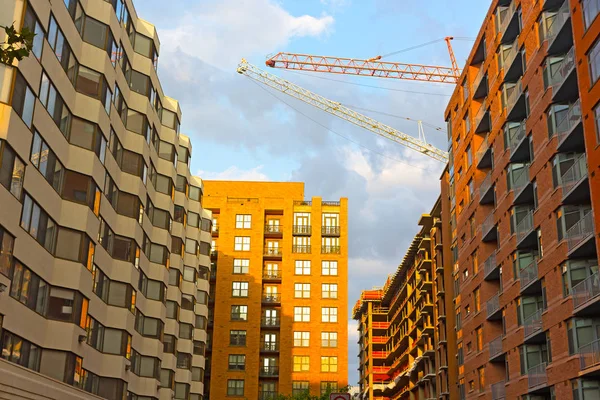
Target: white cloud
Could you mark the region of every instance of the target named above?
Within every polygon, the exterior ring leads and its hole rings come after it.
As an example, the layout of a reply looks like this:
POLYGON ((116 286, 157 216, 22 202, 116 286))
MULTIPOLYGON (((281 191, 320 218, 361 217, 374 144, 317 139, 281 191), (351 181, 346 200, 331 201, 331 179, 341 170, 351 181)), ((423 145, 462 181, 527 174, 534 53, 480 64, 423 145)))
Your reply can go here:
POLYGON ((159 31, 163 49, 175 49, 179 47, 185 53, 200 58, 204 61, 221 68, 230 68, 236 65, 242 57, 248 57, 259 54, 265 55, 288 43, 290 39, 298 37, 318 37, 331 33, 335 18, 325 14, 318 17, 309 15, 293 16, 273 0, 212 0, 204 2, 189 11, 184 18, 177 22, 175 27, 164 29, 159 31))
POLYGON ((262 172, 263 166, 262 165, 246 170, 242 170, 236 166, 232 166, 221 172, 198 171, 197 175, 206 180, 222 180, 245 181, 268 181, 270 180, 266 174, 262 172))

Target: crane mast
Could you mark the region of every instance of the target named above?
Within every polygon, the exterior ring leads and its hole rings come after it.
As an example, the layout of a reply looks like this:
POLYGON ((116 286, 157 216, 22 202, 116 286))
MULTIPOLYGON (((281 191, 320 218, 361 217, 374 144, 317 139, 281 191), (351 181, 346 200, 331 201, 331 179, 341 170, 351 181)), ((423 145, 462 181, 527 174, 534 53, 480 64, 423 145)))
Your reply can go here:
POLYGON ((396 142, 430 157, 441 162, 448 162, 448 153, 437 148, 429 144, 425 141, 421 125, 419 129, 420 140, 415 138, 342 105, 341 103, 335 102, 301 87, 281 78, 264 71, 242 59, 241 63, 238 65, 237 72, 263 84, 345 120, 385 138, 396 142))
POLYGON ((322 72, 397 79, 443 83, 457 84, 461 74, 457 64, 451 44, 452 37, 445 38, 448 49, 452 66, 448 67, 432 66, 394 62, 381 61, 381 56, 369 59, 358 59, 280 52, 268 59, 265 64, 270 67, 313 72, 322 72))

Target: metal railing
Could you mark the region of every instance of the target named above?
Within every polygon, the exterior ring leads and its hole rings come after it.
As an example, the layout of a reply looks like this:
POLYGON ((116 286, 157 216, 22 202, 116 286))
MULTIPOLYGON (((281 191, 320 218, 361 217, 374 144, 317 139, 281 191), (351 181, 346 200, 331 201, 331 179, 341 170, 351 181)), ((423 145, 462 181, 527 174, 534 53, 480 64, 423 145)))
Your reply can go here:
POLYGON ((536 387, 547 384, 548 380, 546 371, 547 363, 539 363, 538 365, 528 369, 527 373, 528 377, 528 387, 531 388, 536 387))
POLYGON ((259 376, 264 377, 275 377, 279 375, 279 367, 277 366, 260 366, 259 371, 259 376))
POLYGON ((484 236, 495 226, 494 217, 493 213, 487 217, 481 225, 482 235, 484 235, 484 236))
POLYGON ((506 99, 506 103, 507 115, 509 114, 510 110, 512 110, 518 99, 522 94, 523 93, 522 88, 522 82, 520 78, 519 81, 513 86, 507 89, 505 89, 505 93, 506 92, 510 91, 510 93, 507 93, 506 99))
POLYGON ((549 41, 552 41, 553 39, 558 33, 566 21, 566 20, 570 18, 569 2, 565 1, 562 6, 557 13, 554 19, 550 21, 549 25, 547 28, 547 32, 549 41))
POLYGON ((265 233, 282 233, 283 231, 283 229, 281 225, 270 225, 266 224, 264 230, 265 228, 265 233))
POLYGON ((274 352, 279 351, 279 343, 277 342, 269 342, 261 341, 260 348, 263 351, 272 351, 274 352))
POLYGON ((340 246, 321 246, 321 254, 340 254, 340 246))
POLYGON ((292 249, 292 253, 305 253, 303 254, 311 253, 311 246, 309 245, 293 245, 292 249))
POLYGON ((516 2, 512 1, 505 11, 504 16, 500 23, 500 27, 499 31, 503 34, 506 30, 516 10, 516 2))
POLYGON ((340 206, 341 202, 339 201, 322 201, 322 206, 340 206))
POLYGON ((280 318, 278 317, 262 317, 261 320, 261 326, 264 327, 279 327, 280 325, 280 318))
POLYGON ((488 111, 487 106, 487 99, 483 101, 475 117, 475 127, 478 127, 487 111, 488 111))
POLYGON ((495 313, 500 309, 499 297, 499 293, 495 295, 490 299, 486 302, 487 314, 488 318, 489 317, 495 313))
POLYGON ((535 258, 531 263, 521 270, 520 273, 521 289, 525 288, 538 279, 538 268, 537 261, 535 258))
POLYGON ((570 106, 568 110, 560 120, 556 122, 556 132, 559 144, 560 142, 561 144, 570 133, 572 128, 580 122, 582 116, 580 99, 579 99, 570 106))
POLYGON ((529 172, 529 165, 524 165, 523 167, 517 170, 513 170, 509 171, 510 178, 511 184, 511 188, 515 194, 515 195, 519 193, 526 185, 530 183, 529 172))
POLYGON ((519 127, 508 137, 508 144, 512 154, 515 150, 521 142, 526 135, 526 124, 523 120, 523 122, 521 122, 519 127))
POLYGON ((262 274, 263 279, 281 279, 282 275, 282 271, 280 270, 263 270, 263 276, 262 274))
POLYGON ((312 205, 312 201, 298 200, 294 200, 293 205, 302 206, 310 206, 312 205))
POLYGON ((491 385, 492 400, 504 400, 505 398, 505 381, 501 381, 491 385))
POLYGON ((525 319, 523 323, 524 327, 524 337, 527 338, 536 333, 542 330, 542 315, 543 309, 539 309, 532 314, 526 319, 525 319))
POLYGON ((559 67, 556 69, 554 74, 550 77, 551 85, 554 90, 563 83, 570 71, 574 68, 575 64, 575 60, 574 47, 572 47, 560 63, 559 67))
POLYGON ((258 399, 261 400, 275 400, 277 399, 279 395, 277 391, 261 391, 260 390, 258 399))
POLYGON ((293 234, 300 234, 304 235, 311 234, 311 225, 293 225, 293 234))
POLYGON ((340 226, 322 226, 321 231, 322 235, 336 235, 334 236, 340 235, 340 226))
POLYGON ((575 186, 581 181, 588 176, 588 170, 586 162, 586 154, 582 154, 575 159, 574 163, 561 177, 561 184, 563 191, 563 197, 570 192, 571 189, 575 186))
POLYGON ((484 140, 478 149, 476 153, 476 158, 478 163, 479 163, 487 151, 489 150, 488 137, 486 136, 484 140))
POLYGON ((281 301, 281 294, 277 293, 272 293, 270 294, 263 294, 262 299, 263 302, 266 303, 280 303, 281 301))
POLYGON ((530 210, 525 216, 517 225, 515 230, 516 232, 517 242, 519 242, 529 234, 533 229, 533 210, 530 210))
POLYGON ((498 267, 496 257, 496 251, 495 251, 484 261, 483 265, 484 269, 484 276, 488 276, 489 275, 498 267))
POLYGON ((574 308, 577 308, 584 304, 590 300, 600 295, 600 275, 598 271, 582 281, 575 285, 572 289, 572 295, 574 308))
POLYGON ((278 247, 268 247, 264 249, 264 255, 267 256, 281 256, 282 254, 282 249, 278 247))
POLYGON ((503 68, 505 68, 505 74, 506 72, 506 68, 512 65, 516 57, 519 52, 519 40, 515 39, 509 51, 502 54, 504 55, 503 62, 503 68))
POLYGON ((490 171, 482 182, 480 186, 480 197, 483 197, 491 187, 493 182, 492 181, 492 172, 490 171))
POLYGON ((480 84, 483 79, 485 75, 486 71, 483 66, 483 64, 482 64, 479 69, 479 71, 474 80, 473 87, 473 92, 475 93, 480 84))
POLYGON ((579 347, 580 361, 580 368, 583 370, 600 364, 600 338, 588 344, 579 347))
POLYGON ((489 357, 492 358, 502 353, 503 352, 503 348, 502 343, 503 335, 501 335, 489 342, 489 357))
POLYGON ((568 246, 568 251, 570 252, 578 246, 582 242, 589 238, 590 236, 594 236, 594 229, 593 216, 591 210, 589 210, 586 215, 582 218, 567 231, 565 236, 567 240, 568 246))

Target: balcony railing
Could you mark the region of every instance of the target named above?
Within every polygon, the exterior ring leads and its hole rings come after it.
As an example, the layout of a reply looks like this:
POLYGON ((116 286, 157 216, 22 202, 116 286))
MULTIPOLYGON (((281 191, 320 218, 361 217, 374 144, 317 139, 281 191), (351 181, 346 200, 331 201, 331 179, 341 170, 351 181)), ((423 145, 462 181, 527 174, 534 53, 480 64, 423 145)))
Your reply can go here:
POLYGON ((563 192, 563 197, 570 192, 571 189, 588 176, 588 170, 586 162, 586 157, 584 153, 575 160, 573 165, 561 176, 561 180, 563 192))
POLYGON ((495 314, 500 308, 499 297, 499 293, 495 294, 490 300, 488 300, 486 304, 487 312, 487 316, 488 318, 495 314))
POLYGON ((335 236, 339 236, 340 234, 340 226, 322 226, 321 231, 322 235, 324 235, 329 236, 327 235, 335 236))
POLYGON ((600 364, 600 338, 586 345, 579 347, 580 361, 580 366, 581 370, 596 366, 596 365, 600 364))
POLYGON ((575 309, 583 305, 592 299, 600 295, 600 276, 598 271, 582 281, 575 285, 572 289, 573 304, 575 309))
POLYGON ((494 216, 492 212, 484 221, 481 226, 482 234, 484 236, 486 236, 489 231, 494 228, 495 225, 494 216))
POLYGON ((259 376, 262 377, 277 377, 279 374, 279 367, 277 366, 261 366, 259 369, 259 376))
POLYGON ((528 386, 530 389, 536 387, 543 386, 541 385, 546 385, 548 380, 546 371, 547 363, 540 363, 540 364, 531 368, 527 371, 528 379, 528 386))
POLYGON ((533 335, 542 330, 542 315, 543 309, 539 309, 531 315, 523 322, 524 328, 524 337, 527 338, 533 335))
POLYGON ((533 229, 533 210, 529 211, 517 225, 515 231, 516 231, 517 243, 527 236, 533 229))
POLYGON ((258 399, 261 400, 277 400, 279 395, 277 391, 261 391, 260 390, 258 399))
POLYGON ((505 381, 501 381, 491 385, 492 400, 504 400, 505 398, 505 381))
POLYGON ((278 247, 268 247, 264 249, 264 255, 267 256, 281 256, 282 254, 282 249, 278 247))
POLYGON ((261 351, 271 352, 275 352, 279 351, 279 343, 277 342, 269 342, 261 341, 260 348, 261 351))
POLYGON ((262 302, 265 303, 280 303, 281 301, 281 294, 277 293, 271 293, 269 294, 263 294, 262 298, 262 302))
POLYGON ((509 143, 509 147, 511 151, 511 153, 515 153, 514 152, 521 142, 526 135, 526 126, 525 122, 522 122, 518 128, 510 134, 508 139, 509 143))
POLYGON ((537 260, 534 259, 531 263, 520 271, 521 290, 525 289, 525 288, 538 279, 538 269, 537 260))
POLYGON ((293 245, 292 249, 292 253, 301 253, 306 254, 311 253, 311 246, 309 245, 293 245))
POLYGON ((519 52, 519 41, 515 40, 512 45, 509 51, 502 54, 504 54, 503 62, 503 66, 505 71, 505 74, 514 61, 516 57, 519 52))
POLYGON ((551 77, 551 84, 554 92, 565 80, 565 78, 569 75, 570 71, 574 68, 575 64, 575 60, 574 47, 572 47, 570 51, 566 54, 564 58, 560 63, 559 67, 551 77))
POLYGON ((512 170, 509 172, 511 183, 511 187, 516 197, 519 193, 526 185, 530 183, 529 172, 529 165, 524 165, 523 167, 517 170, 512 170))
POLYGON ((484 276, 488 276, 498 267, 496 257, 496 251, 490 255, 484 262, 484 276))
POLYGON ((559 144, 563 142, 567 136, 571 133, 571 129, 581 121, 582 114, 581 113, 581 104, 579 99, 570 106, 568 111, 564 113, 562 118, 556 122, 556 132, 559 144))
POLYGON ((312 201, 296 200, 294 200, 293 204, 297 206, 310 206, 312 205, 312 201))
POLYGON ((282 271, 280 270, 263 270, 263 276, 262 274, 263 279, 272 280, 280 280, 282 277, 282 271))
POLYGON ((484 140, 478 149, 476 153, 476 157, 478 164, 482 160, 484 156, 487 152, 489 150, 488 137, 486 136, 484 140))
POLYGON ((492 175, 491 171, 490 171, 482 182, 480 186, 480 198, 483 198, 488 191, 491 187, 493 182, 492 179, 492 175))
POLYGON ((500 27, 499 32, 504 33, 506 30, 516 10, 516 2, 512 1, 508 7, 504 12, 504 17, 500 22, 500 27))
POLYGON ((547 28, 547 33, 549 41, 552 41, 558 34, 560 30, 564 24, 570 17, 569 2, 565 1, 562 6, 557 13, 554 19, 552 20, 547 28))
POLYGON ((340 246, 321 246, 321 254, 340 254, 340 246))
POLYGON ((218 253, 218 249, 217 246, 213 246, 210 251, 210 255, 214 257, 215 255, 216 257, 218 253))
POLYGON ((280 318, 278 317, 262 317, 261 320, 261 327, 279 327, 280 325, 280 318))
POLYGON ((322 201, 322 206, 340 206, 341 202, 339 201, 322 201))
POLYGON ((505 89, 507 93, 506 102, 507 115, 509 114, 512 109, 523 92, 522 89, 522 83, 520 78, 519 81, 513 86, 511 88, 505 89), (511 91, 508 93, 509 89, 511 91))
POLYGON ((274 234, 284 233, 283 232, 283 227, 280 225, 265 225, 265 233, 274 234))
POLYGON ((503 352, 502 339, 503 341, 503 335, 501 335, 496 338, 490 342, 489 347, 489 359, 493 358, 497 356, 503 352))
POLYGON ((293 234, 298 235, 310 235, 311 233, 311 225, 293 225, 293 234))
POLYGON ((568 246, 568 251, 570 252, 575 249, 578 245, 586 240, 591 236, 594 236, 594 229, 593 216, 591 211, 588 211, 588 213, 568 230, 565 235, 567 240, 568 246))
POLYGON ((484 69, 482 64, 479 69, 479 71, 474 80, 473 87, 474 94, 477 90, 477 89, 481 83, 486 73, 485 67, 484 69))
POLYGON ((479 127, 479 126, 487 112, 489 111, 487 107, 487 100, 484 100, 481 105, 475 117, 475 128, 479 127))

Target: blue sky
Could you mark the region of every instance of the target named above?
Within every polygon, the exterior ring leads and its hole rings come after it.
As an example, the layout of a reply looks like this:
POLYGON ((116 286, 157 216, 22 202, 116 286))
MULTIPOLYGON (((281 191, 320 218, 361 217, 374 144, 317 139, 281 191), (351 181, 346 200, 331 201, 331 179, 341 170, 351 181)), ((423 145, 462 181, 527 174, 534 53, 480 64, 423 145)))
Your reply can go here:
MULTIPOLYGON (((382 284, 399 263, 416 231, 420 214, 429 211, 438 195, 441 164, 280 94, 260 87, 234 71, 241 57, 262 68, 267 55, 280 51, 362 58, 367 58, 396 51, 448 36, 475 37, 491 2, 483 0, 201 0, 137 0, 135 4, 138 15, 156 25, 161 43, 159 74, 165 94, 178 99, 183 112, 182 132, 191 137, 193 146, 192 171, 207 179, 293 180, 306 182, 306 197, 321 196, 326 199, 349 197, 349 304, 350 310, 361 290, 382 284), (353 141, 347 140, 326 130, 321 124, 353 141), (284 99, 292 108, 277 99, 284 99)), ((357 77, 301 74, 269 69, 274 73, 315 92, 344 104, 424 121, 443 128, 443 111, 453 88, 449 85, 357 77)), ((446 43, 440 42, 388 58, 393 61, 450 66, 446 43)), ((370 112, 364 113, 411 135, 418 134, 415 122, 370 112)), ((349 382, 356 385, 357 354, 355 324, 349 320, 349 382)), ((462 68, 473 42, 457 39, 453 44, 458 62, 462 68)), ((426 128, 427 140, 441 149, 446 147, 446 133, 426 128)))

